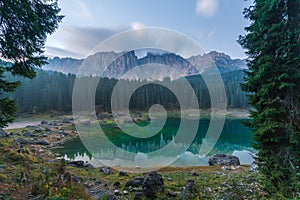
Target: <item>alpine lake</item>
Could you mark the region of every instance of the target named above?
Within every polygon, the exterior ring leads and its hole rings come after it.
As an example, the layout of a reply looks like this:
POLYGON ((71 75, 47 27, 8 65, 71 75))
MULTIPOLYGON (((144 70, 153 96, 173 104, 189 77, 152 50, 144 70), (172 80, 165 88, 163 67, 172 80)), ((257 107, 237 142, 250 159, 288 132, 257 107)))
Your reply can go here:
MULTIPOLYGON (((216 143, 212 145, 211 149, 204 155, 199 154, 201 147, 206 140, 209 140, 209 136, 206 135, 211 122, 210 118, 205 117, 195 122, 193 118, 185 120, 186 126, 182 129, 183 135, 187 135, 191 134, 188 123, 193 124, 198 123, 198 129, 192 142, 188 142, 183 139, 176 138, 181 121, 179 117, 172 117, 167 119, 162 129, 156 134, 150 137, 142 138, 135 137, 125 133, 113 122, 98 123, 94 126, 89 125, 87 129, 83 129, 83 133, 79 133, 80 137, 74 138, 67 141, 58 148, 54 149, 54 153, 67 160, 81 160, 91 164, 96 167, 106 165, 110 166, 131 167, 147 166, 149 165, 157 167, 160 165, 166 165, 179 167, 190 166, 207 166, 209 157, 215 154, 221 153, 233 155, 238 157, 241 164, 251 164, 253 161, 253 156, 256 152, 253 148, 253 136, 252 131, 244 124, 249 122, 249 118, 226 117, 221 134, 217 138, 216 143), (165 146, 172 146, 163 151, 165 146), (101 133, 98 132, 101 128, 101 133)), ((139 122, 131 122, 145 128, 150 121, 141 121, 139 122)), ((128 127, 132 123, 126 123, 128 127)))

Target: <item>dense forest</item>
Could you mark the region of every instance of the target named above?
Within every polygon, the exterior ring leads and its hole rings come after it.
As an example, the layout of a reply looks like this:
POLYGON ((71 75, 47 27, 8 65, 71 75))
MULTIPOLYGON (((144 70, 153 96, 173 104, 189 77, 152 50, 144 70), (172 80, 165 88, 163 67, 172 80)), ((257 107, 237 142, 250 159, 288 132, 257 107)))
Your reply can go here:
MULTIPOLYGON (((13 98, 17 100, 19 113, 40 113, 53 111, 66 112, 71 112, 72 106, 72 92, 75 79, 75 75, 36 69, 37 75, 33 80, 20 77, 10 77, 10 81, 21 80, 22 86, 14 93, 9 95, 13 98)), ((174 108, 178 108, 178 101, 172 92, 168 89, 158 84, 151 83, 137 89, 132 96, 130 102, 131 109, 145 109, 154 104, 161 104, 171 109, 174 108)), ((240 70, 222 74, 227 95, 229 108, 241 108, 243 109, 248 107, 246 93, 241 90, 239 85, 243 80, 243 76, 244 72, 240 70)), ((104 111, 110 111, 111 95, 114 87, 118 81, 123 81, 126 86, 131 87, 131 84, 135 84, 136 81, 110 79, 108 78, 101 78, 99 82, 96 94, 96 105, 104 111)), ((198 76, 189 76, 187 79, 194 90, 197 96, 200 108, 210 108, 210 100, 207 88, 201 76, 197 75, 198 76)), ((172 84, 176 84, 176 87, 181 87, 183 78, 171 81, 167 78, 163 81, 168 81, 172 84)), ((188 101, 189 96, 186 95, 184 89, 182 89, 182 96, 188 101)), ((99 79, 96 77, 82 77, 88 79, 99 79)), ((123 102, 121 98, 120 99, 120 107, 123 102)), ((147 83, 145 80, 141 82, 147 83)), ((119 97, 123 96, 120 93, 119 97)))

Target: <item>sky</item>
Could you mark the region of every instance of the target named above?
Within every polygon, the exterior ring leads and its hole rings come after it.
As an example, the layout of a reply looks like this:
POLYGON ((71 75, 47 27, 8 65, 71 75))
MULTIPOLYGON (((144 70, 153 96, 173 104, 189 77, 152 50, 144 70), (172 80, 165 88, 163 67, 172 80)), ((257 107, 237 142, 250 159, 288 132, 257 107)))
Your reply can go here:
POLYGON ((138 29, 146 27, 155 27, 171 29, 182 33, 195 40, 206 52, 215 51, 226 53, 233 58, 245 58, 246 56, 243 49, 237 42, 239 35, 245 35, 244 28, 249 25, 249 21, 243 17, 243 10, 252 4, 252 0, 150 0, 57 0, 61 9, 61 14, 65 16, 57 31, 53 34, 48 36, 45 47, 45 55, 49 57, 62 57, 85 58, 100 43, 110 37, 121 32, 134 29, 138 29))

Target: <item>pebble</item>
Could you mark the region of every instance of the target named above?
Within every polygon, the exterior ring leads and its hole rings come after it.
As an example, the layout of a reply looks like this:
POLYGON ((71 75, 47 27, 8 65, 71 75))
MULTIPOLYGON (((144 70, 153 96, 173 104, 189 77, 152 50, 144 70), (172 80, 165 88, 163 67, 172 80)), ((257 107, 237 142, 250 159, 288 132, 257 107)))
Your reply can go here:
POLYGON ((120 194, 121 196, 121 192, 118 190, 114 190, 114 194, 119 196, 120 194))
POLYGON ((124 195, 128 195, 130 193, 126 190, 124 190, 123 193, 124 195))

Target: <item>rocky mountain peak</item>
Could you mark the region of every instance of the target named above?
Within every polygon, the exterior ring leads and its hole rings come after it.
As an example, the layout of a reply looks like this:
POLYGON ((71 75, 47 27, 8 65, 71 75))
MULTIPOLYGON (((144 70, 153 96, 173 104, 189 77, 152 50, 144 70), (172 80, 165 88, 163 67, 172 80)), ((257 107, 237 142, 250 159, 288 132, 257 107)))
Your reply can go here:
MULTIPOLYGON (((98 75, 111 78, 119 78, 137 66, 142 66, 151 63, 164 65, 172 69, 169 70, 155 71, 157 78, 162 79, 166 77, 173 79, 180 78, 171 71, 173 70, 177 71, 181 76, 187 76, 201 73, 209 68, 208 62, 209 58, 213 60, 221 73, 244 69, 246 68, 246 63, 244 60, 234 59, 224 53, 213 51, 203 55, 193 56, 187 59, 173 53, 158 53, 148 52, 144 57, 138 58, 135 53, 135 51, 130 51, 128 52, 123 52, 119 53, 113 52, 100 52, 90 56, 83 60, 81 60, 70 58, 60 58, 56 57, 48 60, 48 64, 42 67, 43 69, 47 70, 58 71, 64 73, 69 73, 76 74, 84 60, 86 67, 88 65, 88 70, 84 72, 84 75, 98 75), (190 63, 196 63, 197 68, 190 63)), ((145 76, 141 70, 133 79, 143 79, 145 76)))

